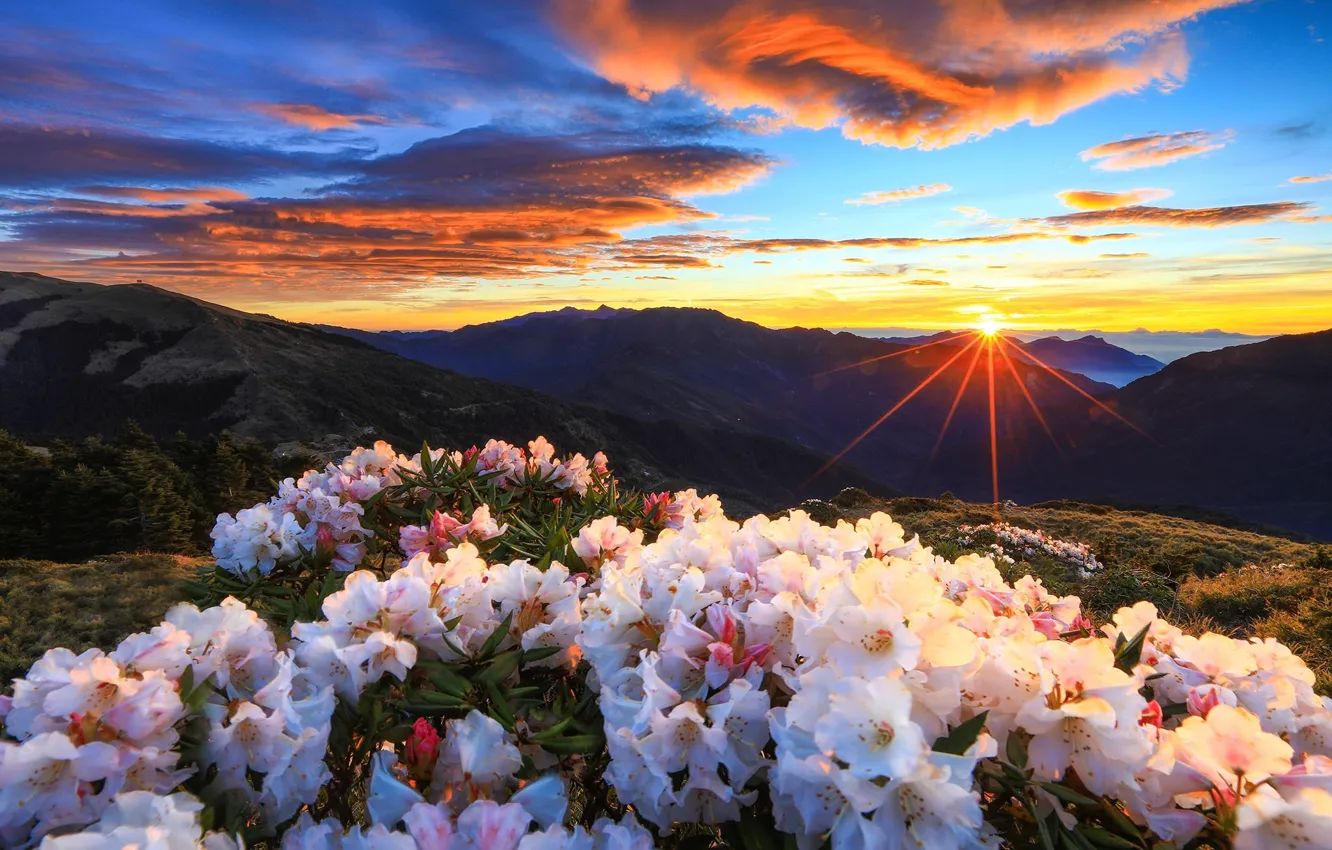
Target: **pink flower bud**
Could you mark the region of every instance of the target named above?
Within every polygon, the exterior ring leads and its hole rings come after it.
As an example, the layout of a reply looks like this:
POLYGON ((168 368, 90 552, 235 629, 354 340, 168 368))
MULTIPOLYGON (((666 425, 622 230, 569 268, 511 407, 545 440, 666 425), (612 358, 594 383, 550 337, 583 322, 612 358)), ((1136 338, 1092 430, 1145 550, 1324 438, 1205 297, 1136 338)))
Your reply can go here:
POLYGON ((670 491, 664 491, 647 495, 644 500, 643 516, 649 523, 659 523, 664 521, 672 498, 670 491))
POLYGON ((1194 716, 1205 718, 1212 709, 1223 703, 1221 690, 1217 685, 1206 684, 1192 688, 1188 694, 1186 702, 1189 713, 1194 716))
POLYGON ((433 514, 430 526, 430 535, 436 547, 441 550, 448 549, 465 534, 461 535, 457 532, 464 525, 461 521, 449 514, 435 510, 433 514))
POLYGON ((709 624, 720 641, 729 645, 734 644, 737 636, 737 629, 734 617, 729 607, 715 604, 708 608, 706 613, 709 624))
POLYGON ((734 652, 732 647, 729 643, 715 642, 709 645, 710 656, 710 660, 723 669, 730 669, 734 664, 734 652))
POLYGON ((315 541, 315 553, 318 558, 323 559, 331 558, 335 554, 336 544, 331 528, 327 525, 322 523, 317 526, 315 541))
POLYGON ((747 672, 752 665, 756 664, 762 666, 765 662, 771 650, 771 643, 763 643, 748 647, 745 652, 739 663, 740 671, 741 675, 747 672))
POLYGON ((439 734, 426 718, 418 718, 406 742, 405 763, 412 778, 428 780, 432 773, 437 759, 441 741, 439 734))

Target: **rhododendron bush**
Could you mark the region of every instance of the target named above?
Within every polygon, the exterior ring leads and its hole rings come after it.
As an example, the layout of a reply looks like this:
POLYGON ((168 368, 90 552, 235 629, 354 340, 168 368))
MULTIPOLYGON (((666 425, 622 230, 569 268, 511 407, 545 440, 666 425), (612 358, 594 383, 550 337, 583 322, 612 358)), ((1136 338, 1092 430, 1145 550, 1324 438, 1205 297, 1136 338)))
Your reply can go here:
POLYGON ((478 450, 399 455, 383 442, 280 486, 270 501, 217 519, 213 568, 199 585, 197 604, 177 605, 152 632, 130 636, 110 652, 50 649, 0 703, 0 844, 57 848, 251 846, 498 850, 822 847, 1272 848, 1332 846, 1332 704, 1314 693, 1309 669, 1277 641, 1181 634, 1144 601, 1098 626, 1084 618, 1077 597, 1055 597, 1030 576, 1007 584, 988 556, 939 557, 883 514, 828 528, 799 511, 735 522, 695 491, 642 495, 620 490, 603 456, 562 458, 541 438, 522 449, 495 440, 478 450))

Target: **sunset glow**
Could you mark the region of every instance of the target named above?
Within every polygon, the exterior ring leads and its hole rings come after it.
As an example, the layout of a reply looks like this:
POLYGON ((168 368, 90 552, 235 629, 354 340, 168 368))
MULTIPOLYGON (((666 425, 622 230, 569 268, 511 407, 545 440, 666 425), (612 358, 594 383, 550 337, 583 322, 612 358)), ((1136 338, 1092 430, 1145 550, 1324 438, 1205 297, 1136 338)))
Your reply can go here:
POLYGON ((1292 332, 1332 326, 1332 135, 1328 133, 1329 22, 1322 5, 1214 0, 1119 0, 1106 4, 934 2, 873 8, 846 0, 665 4, 640 0, 539 0, 485 4, 237 4, 217 10, 152 1, 115 14, 95 2, 15 7, 0 46, 20 74, 0 75, 0 268, 106 283, 150 283, 277 318, 376 329, 452 328, 560 307, 704 306, 770 326, 999 330, 1067 329, 1292 332))

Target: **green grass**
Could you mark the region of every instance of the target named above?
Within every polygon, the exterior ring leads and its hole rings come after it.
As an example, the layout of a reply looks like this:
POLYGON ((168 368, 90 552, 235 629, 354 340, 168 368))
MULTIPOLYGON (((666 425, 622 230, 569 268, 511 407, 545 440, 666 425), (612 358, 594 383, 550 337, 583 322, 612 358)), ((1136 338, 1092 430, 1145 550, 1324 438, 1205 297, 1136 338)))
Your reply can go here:
POLYGON ((90 647, 111 648, 124 636, 156 626, 170 607, 185 598, 185 583, 197 575, 200 560, 170 555, 142 554, 113 556, 73 565, 27 560, 0 560, 0 683, 0 691, 8 692, 10 679, 21 676, 48 647, 63 646, 79 652, 90 647))

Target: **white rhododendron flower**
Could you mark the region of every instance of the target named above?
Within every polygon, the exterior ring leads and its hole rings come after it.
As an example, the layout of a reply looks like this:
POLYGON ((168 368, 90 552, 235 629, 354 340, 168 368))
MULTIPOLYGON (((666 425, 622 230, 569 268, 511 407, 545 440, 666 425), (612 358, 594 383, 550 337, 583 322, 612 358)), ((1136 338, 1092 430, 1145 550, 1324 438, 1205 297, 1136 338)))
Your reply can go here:
POLYGON ((207 822, 286 848, 391 848, 395 850, 648 850, 660 834, 733 823, 790 833, 803 850, 895 847, 990 848, 1039 842, 1033 815, 1066 846, 1080 825, 1133 836, 1127 843, 1267 848, 1332 846, 1332 701, 1317 694, 1309 666, 1274 639, 1184 634, 1146 601, 1118 610, 1107 624, 1090 623, 1077 596, 1057 596, 1030 575, 1008 582, 999 567, 1040 555, 1089 574, 1101 565, 1085 546, 1003 524, 959 529, 987 553, 944 559, 884 513, 824 526, 800 510, 736 522, 695 490, 624 496, 602 454, 560 456, 543 437, 519 446, 493 439, 480 448, 402 456, 384 442, 282 482, 272 500, 217 519, 212 606, 176 605, 161 624, 106 651, 49 649, 0 702, 0 846, 234 848, 231 834, 201 830, 207 822))

